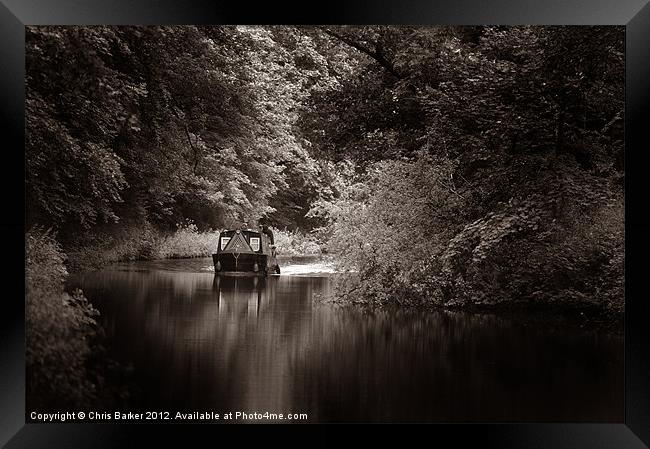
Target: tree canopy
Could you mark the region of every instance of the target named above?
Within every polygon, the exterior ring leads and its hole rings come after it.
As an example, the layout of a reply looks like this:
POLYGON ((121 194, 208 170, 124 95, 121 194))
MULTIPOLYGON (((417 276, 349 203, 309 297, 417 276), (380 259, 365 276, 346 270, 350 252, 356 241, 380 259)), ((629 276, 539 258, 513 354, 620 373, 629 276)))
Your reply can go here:
POLYGON ((277 210, 270 203, 283 205, 289 210, 296 207, 291 196, 279 196, 278 191, 289 191, 287 181, 313 189, 319 169, 291 128, 306 86, 326 82, 316 68, 298 70, 297 66, 308 50, 294 42, 300 35, 286 31, 236 27, 27 27, 27 185, 28 223, 53 225, 63 232, 87 231, 104 223, 147 220, 162 227, 172 227, 181 220, 190 219, 202 227, 216 227, 254 219, 277 210), (294 51, 287 50, 275 40, 285 39, 287 48, 293 41, 294 51))
POLYGON ((623 232, 623 152, 624 66, 622 29, 614 27, 459 27, 439 28, 403 27, 341 27, 323 30, 343 47, 359 52, 361 69, 340 77, 338 88, 313 94, 300 125, 316 151, 335 161, 353 160, 361 174, 348 183, 344 194, 318 202, 312 213, 329 219, 333 245, 344 254, 349 267, 360 269, 359 287, 371 298, 446 303, 494 303, 506 300, 556 300, 610 304, 622 308, 623 232))

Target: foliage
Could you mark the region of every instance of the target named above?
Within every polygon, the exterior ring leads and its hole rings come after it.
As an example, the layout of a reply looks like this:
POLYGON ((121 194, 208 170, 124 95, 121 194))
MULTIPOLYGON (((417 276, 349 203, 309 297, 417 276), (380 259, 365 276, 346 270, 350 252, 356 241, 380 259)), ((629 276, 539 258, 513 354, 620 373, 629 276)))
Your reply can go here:
POLYGON ((285 228, 282 230, 272 227, 271 227, 274 237, 274 241, 277 253, 280 256, 320 255, 322 252, 321 245, 315 236, 303 233, 299 230, 292 231, 285 228))
POLYGON ((209 231, 203 232, 199 232, 197 226, 192 223, 179 226, 179 229, 173 234, 162 237, 157 246, 156 257, 165 259, 172 258, 205 257, 209 256, 215 251, 218 246, 218 232, 213 232, 209 231))
POLYGON ((96 329, 95 317, 98 313, 91 305, 79 289, 70 295, 62 290, 67 274, 64 264, 65 256, 51 232, 33 228, 26 236, 26 326, 27 348, 26 356, 27 386, 27 396, 32 408, 37 409, 44 404, 55 403, 61 407, 89 406, 98 394, 88 370, 87 361, 91 355, 90 340, 95 337, 96 329))
POLYGON ((69 246, 68 250, 69 260, 67 264, 71 270, 76 271, 87 269, 97 269, 112 263, 129 261, 180 258, 209 257, 217 246, 218 242, 218 232, 210 230, 200 231, 196 225, 189 220, 184 223, 180 223, 175 231, 162 231, 149 224, 126 227, 121 225, 119 229, 109 228, 90 235, 85 239, 69 246))
POLYGON ((341 46, 365 55, 360 69, 339 78, 338 88, 312 95, 300 123, 317 152, 337 162, 351 157, 356 164, 357 179, 348 180, 344 189, 315 203, 311 212, 327 219, 333 246, 342 251, 344 267, 359 269, 359 275, 346 280, 349 293, 375 301, 456 305, 527 301, 542 303, 594 304, 619 312, 622 308, 623 232, 622 193, 623 33, 615 27, 337 27, 322 30, 341 46))
POLYGON ((150 223, 140 224, 104 226, 94 232, 81 236, 73 243, 69 243, 66 249, 68 256, 67 266, 72 271, 78 271, 86 269, 97 269, 108 264, 123 261, 145 260, 154 259, 157 255, 162 236, 162 232, 153 227, 150 223))
POLYGON ((318 166, 292 130, 303 89, 322 77, 324 69, 299 71, 295 66, 308 60, 300 44, 291 53, 276 42, 295 38, 313 48, 310 37, 296 32, 242 27, 72 27, 27 27, 26 44, 27 123, 26 138, 28 223, 55 227, 66 247, 77 240, 80 233, 87 237, 114 223, 125 223, 125 227, 151 225, 161 230, 173 230, 176 223, 190 218, 202 229, 230 226, 278 211, 280 217, 304 218, 317 184, 318 166), (299 188, 290 190, 288 182, 299 188))

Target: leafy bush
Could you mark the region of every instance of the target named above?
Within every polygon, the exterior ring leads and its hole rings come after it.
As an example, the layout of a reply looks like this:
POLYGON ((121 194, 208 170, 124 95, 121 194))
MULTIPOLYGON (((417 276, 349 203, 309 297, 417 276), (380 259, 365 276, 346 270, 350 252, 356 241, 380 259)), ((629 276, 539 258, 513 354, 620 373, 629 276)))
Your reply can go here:
POLYGON ((293 231, 285 229, 282 230, 271 227, 274 237, 274 241, 276 246, 277 254, 281 256, 319 255, 322 253, 321 246, 316 238, 312 235, 306 234, 298 230, 293 231))
POLYGON ((61 407, 72 407, 87 406, 96 399, 97 391, 87 368, 87 360, 91 354, 90 342, 96 334, 96 326, 95 317, 98 313, 78 289, 71 295, 64 292, 63 288, 67 273, 64 263, 66 257, 51 233, 40 229, 32 229, 26 236, 26 331, 27 343, 26 360, 27 382, 27 395, 30 407, 36 409, 47 404, 56 404, 61 407))
POLYGON ((445 241, 449 240, 463 215, 464 200, 448 182, 452 166, 442 161, 436 161, 423 154, 421 159, 416 164, 405 161, 386 161, 374 164, 365 177, 351 180, 348 186, 342 189, 340 197, 333 200, 317 203, 311 213, 326 217, 330 224, 324 233, 331 236, 328 245, 331 251, 339 255, 340 270, 358 272, 358 276, 342 279, 343 292, 354 292, 356 302, 359 296, 373 302, 389 302, 410 303, 414 299, 407 293, 413 289, 411 273, 419 268, 422 261, 442 253, 445 241))
POLYGON ((147 222, 139 225, 116 227, 106 232, 89 235, 66 248, 69 258, 68 265, 73 270, 96 269, 108 264, 127 261, 178 258, 208 257, 218 245, 218 233, 211 231, 199 232, 197 226, 190 221, 180 225, 174 233, 164 233, 147 222))
POLYGON ((174 234, 160 238, 156 246, 155 254, 157 258, 175 258, 204 257, 209 256, 215 251, 218 246, 218 232, 206 231, 208 232, 199 232, 196 226, 191 222, 181 226, 174 234))
POLYGON ((457 188, 453 181, 454 165, 447 161, 421 154, 415 162, 393 161, 374 164, 362 182, 351 182, 337 199, 316 204, 314 211, 329 219, 330 248, 340 254, 342 271, 359 271, 355 275, 342 278, 339 294, 354 302, 443 305, 447 306, 490 305, 518 302, 548 306, 593 307, 615 313, 623 311, 623 263, 624 247, 622 194, 611 182, 583 173, 574 166, 562 182, 548 183, 542 176, 533 187, 542 190, 546 184, 545 194, 523 192, 513 195, 509 200, 481 210, 467 188, 457 188))
POLYGON ((137 224, 111 227, 104 231, 86 234, 81 238, 66 246, 66 252, 69 256, 68 267, 74 271, 85 269, 96 269, 108 264, 122 261, 147 260, 156 258, 160 239, 160 232, 147 222, 143 224, 137 224))

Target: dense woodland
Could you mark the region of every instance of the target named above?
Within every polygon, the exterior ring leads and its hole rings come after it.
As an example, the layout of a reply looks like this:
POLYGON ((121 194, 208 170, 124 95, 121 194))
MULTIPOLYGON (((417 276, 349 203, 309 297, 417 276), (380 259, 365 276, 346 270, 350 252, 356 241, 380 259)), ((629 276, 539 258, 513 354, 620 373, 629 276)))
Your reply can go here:
MULTIPOLYGON (((26 27, 26 174, 28 247, 28 273, 40 271, 36 254, 42 246, 56 256, 49 268, 59 276, 86 254, 99 254, 120 242, 132 258, 154 258, 156 243, 179 232, 203 233, 264 219, 274 227, 310 236, 354 274, 344 277, 339 290, 341 299, 387 304, 482 305, 513 303, 593 306, 618 314, 623 309, 623 187, 624 35, 622 27, 112 27, 47 27, 26 27)), ((31 294, 33 308, 42 300, 31 294)), ((78 329, 88 325, 77 316, 78 329)))
POLYGON ((53 229, 64 248, 73 251, 129 232, 139 256, 147 256, 147 243, 190 222, 200 231, 268 219, 272 225, 316 233, 323 245, 342 254, 345 267, 359 270, 364 280, 355 290, 371 298, 444 302, 490 302, 525 299, 622 303, 623 221, 623 29, 615 27, 27 27, 27 225, 53 229))

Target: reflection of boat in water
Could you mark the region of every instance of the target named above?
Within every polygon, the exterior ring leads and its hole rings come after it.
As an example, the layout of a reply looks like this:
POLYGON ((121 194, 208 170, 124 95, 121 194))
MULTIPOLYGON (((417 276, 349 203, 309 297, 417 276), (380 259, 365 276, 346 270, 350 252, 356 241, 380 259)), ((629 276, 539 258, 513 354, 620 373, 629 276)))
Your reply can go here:
POLYGON ((257 316, 259 312, 267 306, 275 289, 273 284, 273 280, 264 277, 252 276, 223 276, 215 275, 213 282, 213 290, 218 296, 218 302, 219 316, 228 316, 237 315, 243 313, 249 316, 257 316))
POLYGON ((272 273, 280 274, 280 269, 276 258, 275 247, 266 233, 247 229, 223 230, 219 236, 219 241, 217 252, 212 255, 215 270, 215 274, 224 275, 249 274, 263 276, 272 273))
POLYGON ((259 292, 264 291, 267 285, 267 279, 262 277, 245 277, 247 276, 222 277, 215 274, 212 285, 213 290, 220 293, 229 292, 235 293, 240 292, 244 292, 248 293, 253 292, 259 292))

